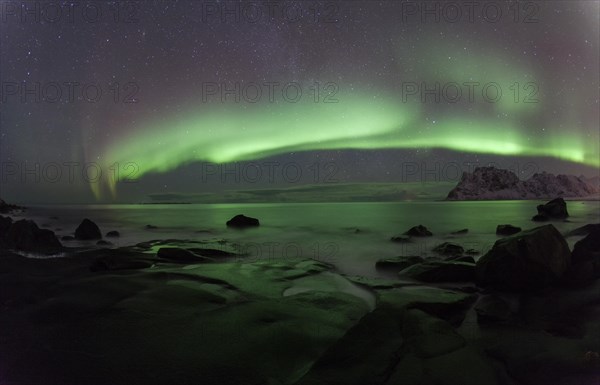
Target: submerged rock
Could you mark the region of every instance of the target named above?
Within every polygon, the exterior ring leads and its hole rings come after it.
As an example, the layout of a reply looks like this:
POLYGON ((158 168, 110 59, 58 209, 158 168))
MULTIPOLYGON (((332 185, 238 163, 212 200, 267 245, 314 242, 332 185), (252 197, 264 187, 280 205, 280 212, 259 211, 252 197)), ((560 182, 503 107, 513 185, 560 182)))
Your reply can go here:
POLYGON ((75 238, 79 240, 90 240, 101 239, 102 237, 99 227, 92 221, 86 218, 85 218, 77 228, 75 232, 75 238))
POLYGON ((592 232, 593 231, 600 231, 600 223, 595 223, 597 224, 587 224, 583 226, 579 227, 568 232, 565 236, 569 237, 572 236, 584 236, 592 232))
POLYGON ((430 261, 413 265, 399 272, 401 276, 412 278, 424 282, 450 282, 473 281, 475 277, 475 264, 473 263, 452 261, 430 261))
POLYGON ((460 245, 449 242, 445 242, 433 248, 433 251, 439 254, 447 256, 455 256, 462 255, 464 251, 464 248, 460 245))
POLYGON ((239 228, 254 227, 259 226, 259 220, 255 218, 245 216, 240 214, 241 215, 237 215, 225 223, 229 227, 239 228))
POLYGON ((376 267, 377 269, 393 271, 399 271, 404 269, 410 266, 424 261, 422 257, 418 256, 400 256, 378 260, 376 263, 376 267))
POLYGON ((514 226, 509 224, 504 224, 502 225, 498 225, 496 229, 496 233, 497 235, 508 236, 513 235, 523 230, 519 227, 514 226))
POLYGON ((464 229, 458 230, 450 233, 453 235, 456 235, 467 234, 469 230, 466 228, 464 229))
POLYGON ((490 251, 477 261, 476 270, 478 284, 508 290, 533 290, 542 288, 557 282, 565 272, 571 263, 571 255, 566 241, 553 225, 545 225, 498 240, 490 251))
POLYGON ((394 236, 390 239, 392 242, 401 243, 410 243, 411 241, 410 237, 402 235, 396 235, 398 236, 394 236))
POLYGON ((165 247, 159 249, 157 253, 157 257, 173 262, 180 263, 201 263, 210 261, 209 259, 197 255, 192 252, 185 249, 172 247, 165 247))
POLYGON ((120 237, 120 233, 117 231, 109 231, 106 235, 106 237, 120 237))
POLYGON ((422 225, 418 225, 413 227, 404 233, 404 235, 406 235, 418 237, 424 237, 431 236, 433 235, 431 231, 429 231, 426 227, 422 225))

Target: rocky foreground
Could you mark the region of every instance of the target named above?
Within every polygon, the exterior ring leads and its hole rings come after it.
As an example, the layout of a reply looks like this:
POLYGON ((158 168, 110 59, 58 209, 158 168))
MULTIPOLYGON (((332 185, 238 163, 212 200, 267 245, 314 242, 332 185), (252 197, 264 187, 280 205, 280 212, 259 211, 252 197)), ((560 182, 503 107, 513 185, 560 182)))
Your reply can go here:
MULTIPOLYGON (((456 243, 443 243, 433 249, 437 257, 400 256, 379 261, 376 267, 391 278, 378 279, 340 275, 333 266, 309 259, 263 260, 236 254, 226 241, 158 240, 123 248, 67 248, 48 230, 39 229, 34 222, 0 217, 0 379, 7 384, 308 384, 372 385, 443 384, 596 384, 600 382, 600 224, 589 224, 566 236, 582 237, 570 251, 564 237, 551 223, 524 231, 508 225, 498 226, 502 237, 488 253, 475 260, 475 253, 456 243), (43 251, 61 254, 61 258, 32 259, 18 254, 43 251)), ((84 220, 75 233, 78 238, 95 240, 103 235, 93 222, 84 220)), ((416 226, 402 234, 404 242, 432 235, 425 226, 416 226)), ((259 222, 239 217, 233 223, 254 226, 259 222)))

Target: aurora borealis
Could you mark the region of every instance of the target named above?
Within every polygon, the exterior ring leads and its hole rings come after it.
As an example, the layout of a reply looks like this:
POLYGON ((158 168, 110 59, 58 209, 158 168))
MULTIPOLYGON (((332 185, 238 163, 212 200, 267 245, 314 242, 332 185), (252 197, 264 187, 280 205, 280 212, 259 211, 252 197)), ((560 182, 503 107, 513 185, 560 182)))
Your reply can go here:
MULTIPOLYGON (((297 20, 275 15, 255 22, 244 16, 222 19, 213 15, 215 2, 135 2, 135 23, 106 17, 97 22, 28 23, 12 20, 5 7, 1 33, 3 95, 0 136, 1 161, 21 165, 73 162, 95 162, 106 172, 100 181, 73 186, 66 183, 4 183, 7 197, 31 196, 41 189, 48 192, 50 201, 65 201, 64 194, 75 194, 77 201, 140 199, 147 194, 171 192, 167 182, 183 167, 201 161, 220 163, 255 161, 275 156, 284 159, 306 153, 305 160, 323 153, 334 163, 357 150, 379 153, 377 163, 365 166, 387 173, 401 161, 423 160, 421 153, 437 149, 448 150, 441 162, 476 160, 479 155, 494 159, 533 159, 545 170, 544 164, 560 167, 545 171, 597 175, 600 167, 598 72, 599 26, 597 1, 535 2, 535 22, 516 22, 508 7, 500 21, 492 22, 477 14, 473 21, 451 22, 404 14, 400 2, 302 2, 299 8, 322 18, 304 16, 297 20), (55 102, 36 101, 34 96, 12 95, 4 84, 73 83, 100 85, 103 98, 90 102, 80 95, 69 101, 64 97, 55 102), (295 102, 280 92, 249 101, 241 90, 270 83, 298 85, 303 95, 295 102), (108 177, 111 164, 137 164, 135 195, 120 196, 119 183, 108 177), (207 85, 219 91, 206 97, 207 85), (134 84, 137 92, 133 95, 125 84, 134 84), (115 94, 115 82, 122 87, 115 94), (320 87, 317 100, 314 86, 320 87)), ((350 167, 344 171, 344 181, 354 182, 357 176, 350 167)), ((200 192, 205 186, 189 182, 185 192, 200 192)))

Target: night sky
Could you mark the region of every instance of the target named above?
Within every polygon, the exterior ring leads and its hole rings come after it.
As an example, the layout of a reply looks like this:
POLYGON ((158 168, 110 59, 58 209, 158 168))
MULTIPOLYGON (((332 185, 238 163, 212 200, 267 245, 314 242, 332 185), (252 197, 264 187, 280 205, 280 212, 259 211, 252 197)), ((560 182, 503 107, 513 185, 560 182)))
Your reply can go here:
POLYGON ((595 176, 600 168, 599 107, 599 1, 480 2, 473 10, 468 2, 455 2, 455 9, 434 1, 423 3, 393 1, 289 2, 269 7, 270 2, 161 1, 135 2, 81 2, 75 7, 66 2, 19 2, 0 0, 0 73, 2 85, 0 128, 0 160, 2 164, 2 199, 18 202, 139 202, 152 193, 194 193, 224 189, 278 187, 324 182, 326 173, 334 170, 336 182, 404 182, 408 164, 435 170, 438 180, 448 176, 441 171, 450 163, 464 166, 490 162, 516 169, 523 178, 532 170, 595 176), (220 164, 249 165, 264 168, 266 163, 291 164, 304 171, 303 177, 290 183, 290 178, 219 179, 220 164), (135 176, 135 183, 113 182, 117 167, 120 177, 135 176), (93 178, 97 169, 103 171, 100 179, 93 178), (87 167, 89 183, 81 174, 87 167))

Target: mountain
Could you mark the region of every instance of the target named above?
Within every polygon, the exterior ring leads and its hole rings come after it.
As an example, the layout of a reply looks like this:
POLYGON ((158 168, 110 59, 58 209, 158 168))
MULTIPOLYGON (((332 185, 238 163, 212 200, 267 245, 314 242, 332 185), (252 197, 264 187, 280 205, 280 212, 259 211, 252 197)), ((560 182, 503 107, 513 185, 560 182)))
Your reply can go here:
POLYGON ((508 200, 531 199, 549 199, 559 197, 588 197, 598 193, 598 189, 583 178, 571 175, 555 175, 544 172, 535 174, 527 180, 522 181, 513 172, 493 167, 477 167, 472 173, 464 172, 457 186, 448 193, 447 200, 508 200))

